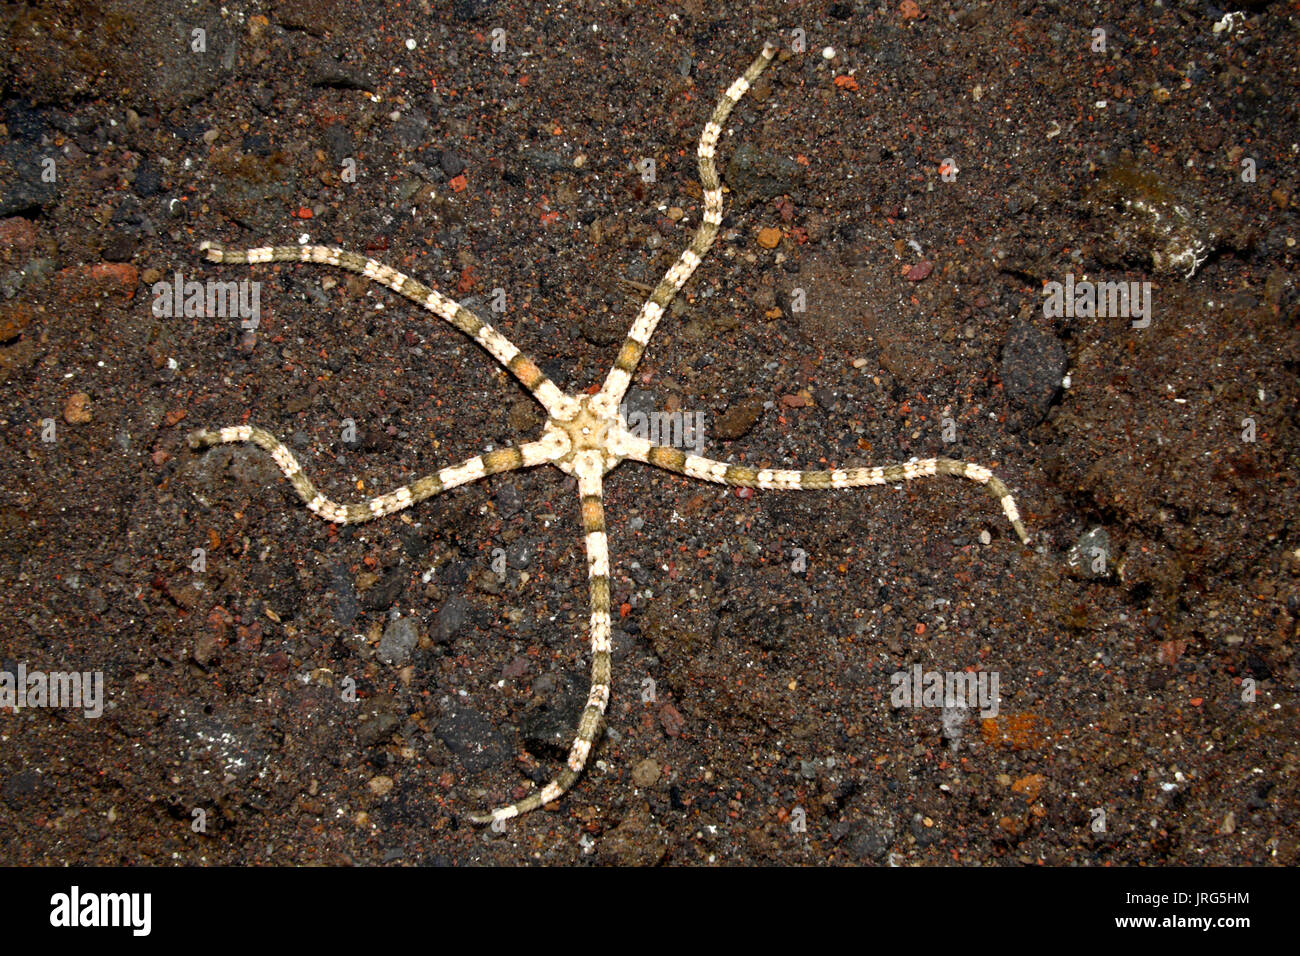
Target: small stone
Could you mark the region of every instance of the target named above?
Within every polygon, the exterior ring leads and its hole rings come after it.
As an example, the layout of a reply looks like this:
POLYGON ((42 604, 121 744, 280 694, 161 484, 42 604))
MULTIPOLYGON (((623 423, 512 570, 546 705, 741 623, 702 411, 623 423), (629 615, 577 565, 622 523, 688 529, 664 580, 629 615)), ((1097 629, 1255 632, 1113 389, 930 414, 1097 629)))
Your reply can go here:
POLYGON ((0 221, 0 251, 10 251, 27 252, 33 249, 36 243, 37 237, 35 226, 31 221, 24 218, 16 217, 0 221))
POLYGON ((459 595, 449 597, 437 614, 431 636, 436 643, 443 643, 451 639, 465 622, 469 608, 468 600, 459 595))
POLYGON ((16 301, 0 307, 0 342, 8 341, 17 337, 30 323, 34 317, 34 311, 30 304, 20 301, 16 301))
POLYGON ((619 825, 608 832, 598 846, 602 862, 618 866, 654 866, 662 860, 668 851, 668 843, 663 830, 653 819, 649 805, 642 802, 631 810, 619 825))
POLYGON ((442 170, 449 179, 461 174, 466 169, 466 162, 460 153, 451 149, 443 149, 440 154, 439 163, 442 170))
POLYGON ((1015 781, 1011 787, 1012 792, 1021 794, 1028 803, 1034 803, 1038 797, 1046 778, 1041 774, 1029 774, 1015 781))
POLYGON ((66 423, 77 425, 89 423, 92 418, 90 407, 91 403, 90 397, 85 392, 75 392, 66 400, 63 413, 66 423))
POLYGON ((139 276, 136 267, 127 263, 101 263, 93 265, 69 267, 57 273, 54 280, 55 294, 67 304, 75 304, 89 300, 94 301, 105 299, 114 304, 122 305, 133 300, 139 276))
POLYGON ((924 280, 931 274, 934 268, 934 263, 929 260, 924 260, 911 267, 905 275, 905 278, 909 281, 915 282, 924 280))
POLYGON ((773 249, 778 245, 782 237, 781 231, 774 227, 765 227, 759 231, 757 239, 758 245, 765 249, 773 249))
POLYGON ((849 853, 860 862, 882 861, 887 853, 892 837, 888 831, 880 829, 867 823, 850 841, 848 845, 849 853))
POLYGON ((399 666, 406 664, 418 642, 418 629, 414 618, 406 617, 391 622, 385 630, 378 646, 377 652, 380 660, 388 664, 399 666))
POLYGON ((388 793, 393 789, 394 783, 393 779, 385 775, 378 775, 368 780, 368 789, 376 796, 382 797, 388 793))
POLYGON ((504 765, 512 759, 513 752, 492 722, 476 711, 463 707, 442 717, 435 730, 436 735, 469 773, 478 773, 498 765, 504 765))
POLYGON ((362 720, 357 729, 357 740, 359 745, 364 748, 372 747, 385 741, 395 733, 400 723, 399 718, 393 713, 386 711, 379 711, 362 720))
POLYGON ((646 758, 638 763, 633 769, 632 774, 634 783, 639 787, 647 788, 655 785, 661 777, 661 770, 657 761, 652 758, 646 758))
POLYGON ((742 401, 730 407, 715 420, 711 429, 712 437, 719 440, 729 441, 742 437, 752 429, 763 409, 761 400, 751 399, 742 401))
POLYGON ((1068 362, 1068 354, 1063 343, 1049 330, 1029 321, 1018 321, 1009 331, 1003 346, 1000 376, 1008 399, 1016 412, 1011 426, 1021 429, 1032 428, 1045 418, 1061 388, 1068 362))
POLYGON ((679 737, 685 726, 685 720, 679 711, 671 704, 666 703, 660 707, 659 713, 661 724, 666 735, 670 737, 679 737))
POLYGON ((137 243, 132 237, 120 231, 110 238, 104 246, 102 254, 104 259, 109 262, 121 263, 129 261, 135 255, 137 248, 137 243))

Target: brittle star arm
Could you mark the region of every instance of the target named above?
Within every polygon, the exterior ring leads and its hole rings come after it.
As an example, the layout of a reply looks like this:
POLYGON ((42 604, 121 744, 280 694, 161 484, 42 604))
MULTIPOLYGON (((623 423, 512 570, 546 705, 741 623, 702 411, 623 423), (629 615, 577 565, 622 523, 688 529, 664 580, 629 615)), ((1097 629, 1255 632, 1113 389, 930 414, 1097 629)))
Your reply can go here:
POLYGON ((725 91, 702 132, 698 147, 699 178, 703 189, 704 210, 701 223, 691 244, 660 281, 636 317, 601 390, 602 399, 607 408, 616 408, 624 397, 633 373, 665 310, 677 293, 686 283, 712 245, 722 221, 722 189, 714 161, 716 146, 724 125, 733 108, 776 55, 778 47, 768 42, 742 76, 725 91))
POLYGON ((249 442, 269 453, 309 510, 323 519, 340 524, 357 524, 399 511, 457 486, 471 483, 489 475, 534 466, 552 461, 567 449, 554 435, 516 447, 498 449, 422 477, 387 494, 358 503, 339 504, 324 496, 306 476, 292 452, 269 432, 254 426, 234 426, 213 430, 203 429, 192 432, 187 439, 191 448, 200 449, 224 443, 249 442))
POLYGON ((536 364, 501 333, 474 313, 422 283, 376 260, 335 247, 312 245, 269 246, 243 250, 226 250, 221 243, 206 241, 199 246, 211 262, 222 263, 310 262, 334 266, 362 275, 387 287, 429 310, 474 339, 499 363, 516 377, 551 415, 567 414, 573 403, 544 375, 536 364))
POLYGON ((582 773, 592 748, 610 697, 611 687, 611 660, 610 565, 602 498, 602 459, 598 452, 579 452, 573 459, 574 472, 577 477, 587 563, 590 600, 590 632, 592 663, 592 675, 589 693, 565 767, 542 789, 515 803, 472 818, 474 822, 484 824, 507 820, 556 800, 569 789, 582 773))
POLYGON ((1017 506, 1006 485, 984 466, 947 458, 934 458, 889 465, 826 470, 761 469, 714 460, 686 453, 678 449, 655 444, 635 436, 622 435, 620 449, 627 457, 676 473, 721 484, 769 490, 825 490, 889 484, 942 474, 965 478, 983 485, 989 494, 998 501, 1022 543, 1028 546, 1030 537, 1021 520, 1017 506))

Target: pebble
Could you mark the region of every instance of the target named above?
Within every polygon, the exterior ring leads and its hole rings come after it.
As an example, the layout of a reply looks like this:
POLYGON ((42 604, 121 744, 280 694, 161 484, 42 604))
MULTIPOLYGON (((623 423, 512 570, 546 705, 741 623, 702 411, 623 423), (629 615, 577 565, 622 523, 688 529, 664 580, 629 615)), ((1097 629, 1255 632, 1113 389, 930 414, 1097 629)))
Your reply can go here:
POLYGON ((890 835, 871 824, 867 824, 851 839, 848 845, 849 852, 860 862, 880 861, 888 851, 891 840, 890 835))
POLYGON ((507 549, 506 557, 508 566, 516 570, 522 570, 529 567, 536 548, 532 542, 526 541, 518 541, 511 544, 507 549))
POLYGON ((434 623, 432 637, 435 642, 442 643, 450 640, 465 622, 469 607, 467 600, 462 595, 454 595, 449 597, 437 614, 434 623))
POLYGON ((737 439, 749 433, 754 426, 763 409, 763 403, 758 400, 744 400, 730 407, 713 421, 711 430, 713 438, 728 441, 737 439))
POLYGON ((381 661, 388 664, 398 666, 406 664, 418 642, 419 635, 416 620, 411 617, 404 617, 391 622, 385 630, 378 645, 377 654, 381 661))
POLYGON ((34 317, 34 310, 30 304, 20 301, 16 301, 0 307, 0 342, 5 342, 17 337, 30 323, 34 317))
POLYGON ((685 726, 685 720, 679 711, 672 704, 666 703, 659 709, 659 716, 665 734, 670 737, 679 737, 685 726))
POLYGON ((385 775, 378 775, 368 780, 368 788, 375 796, 383 796, 390 792, 393 788, 394 782, 392 778, 385 775))
POLYGON ((1003 347, 1000 376, 1008 399, 1019 412, 1017 423, 1021 429, 1033 427, 1044 419, 1061 386, 1068 363, 1068 356, 1064 346, 1051 331, 1029 321, 1019 321, 1009 332, 1003 347))
POLYGON ((34 248, 37 240, 37 234, 34 224, 29 220, 18 216, 0 221, 0 251, 14 250, 20 252, 27 252, 34 248))
POLYGON ((92 265, 70 267, 59 271, 55 277, 55 295, 68 304, 105 299, 114 304, 124 304, 133 300, 139 277, 138 269, 127 263, 100 263, 92 265))
POLYGON ((362 720, 357 729, 357 742, 363 748, 369 748, 385 741, 396 731, 400 721, 396 715, 387 711, 382 711, 362 720))
POLYGON ((510 760, 513 754, 492 722, 474 710, 462 707, 443 718, 438 724, 435 732, 438 738, 457 758, 465 769, 471 773, 478 773, 510 760))
POLYGON ((502 482, 495 488, 495 496, 498 512, 503 517, 510 517, 518 513, 523 505, 522 496, 517 485, 507 482, 502 482))
POLYGON ((85 392, 74 392, 66 401, 63 413, 65 421, 74 425, 87 424, 92 420, 91 409, 91 399, 85 392))
POLYGON ((661 769, 657 761, 652 758, 647 758, 636 764, 632 772, 633 781, 639 787, 647 788, 655 785, 661 777, 661 769))
POLYGON ((904 276, 908 281, 917 282, 926 279, 932 272, 934 268, 934 263, 929 260, 923 260, 910 268, 904 276))
POLYGON ((765 227, 759 231, 757 239, 758 245, 765 249, 773 249, 778 245, 782 237, 780 229, 773 227, 765 227))

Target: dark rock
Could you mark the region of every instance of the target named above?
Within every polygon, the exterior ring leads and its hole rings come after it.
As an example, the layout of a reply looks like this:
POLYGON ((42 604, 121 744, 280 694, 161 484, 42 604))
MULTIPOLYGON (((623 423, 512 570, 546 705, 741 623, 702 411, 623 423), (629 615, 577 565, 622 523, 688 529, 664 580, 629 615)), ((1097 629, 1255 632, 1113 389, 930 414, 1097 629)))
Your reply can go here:
POLYGON ((419 637, 416 621, 411 617, 403 617, 391 622, 385 630, 378 645, 377 654, 381 661, 394 666, 402 666, 409 661, 411 653, 417 645, 419 637))
POLYGON ((358 90, 369 90, 375 87, 374 81, 363 71, 345 65, 333 57, 322 55, 312 61, 306 72, 310 86, 358 90))
POLYGON ((375 746, 385 741, 393 735, 400 723, 398 716, 390 711, 381 711, 365 717, 358 726, 357 735, 358 744, 363 748, 367 749, 375 746))
POLYGON ((431 635, 432 640, 437 643, 443 643, 451 639, 464 623, 468 615, 469 605, 467 599, 460 595, 452 595, 444 603, 436 615, 431 635))
POLYGON ((160 166, 147 157, 136 166, 133 184, 134 193, 143 198, 148 198, 158 193, 162 183, 162 172, 160 166))
POLYGON ((530 541, 516 541, 507 548, 506 560, 509 567, 518 570, 522 570, 529 567, 537 549, 535 544, 530 541))
POLYGON ((848 845, 849 852, 860 862, 877 862, 883 860, 887 854, 892 841, 892 835, 883 830, 873 823, 864 823, 861 828, 851 839, 848 845))
POLYGON ((324 140, 327 153, 335 166, 340 166, 345 158, 355 158, 355 144, 351 131, 341 123, 334 123, 325 128, 324 135, 324 140))
POLYGON ((495 495, 498 512, 502 517, 511 517, 519 512, 523 504, 522 496, 516 484, 509 482, 501 482, 495 486, 495 495))
POLYGON ((8 775, 0 788, 0 794, 10 809, 16 812, 26 809, 39 798, 41 791, 45 789, 45 781, 43 776, 35 770, 25 770, 8 775))
POLYGON ((443 149, 440 153, 439 164, 444 173, 451 179, 465 171, 466 163, 460 152, 450 149, 443 149))
POLYGON ((802 184, 805 174, 803 167, 794 161, 776 153, 763 152, 746 143, 737 148, 728 163, 724 179, 732 191, 737 195, 737 207, 743 207, 795 192, 802 184))
POLYGON ((619 866, 654 866, 663 860, 668 850, 668 843, 663 830, 654 820, 648 803, 641 801, 627 814, 619 825, 604 836, 598 845, 598 854, 603 862, 619 866))
POLYGON ((1030 322, 1020 321, 1010 330, 1002 351, 1001 377, 1006 395, 1016 413, 1016 425, 1021 429, 1028 429, 1042 421, 1058 394, 1068 362, 1068 356, 1064 346, 1051 331, 1030 322))
POLYGON ((519 723, 526 748, 533 754, 561 759, 568 753, 578 718, 586 703, 586 689, 568 676, 551 673, 540 676, 533 684, 534 704, 519 723))
POLYGON ((757 421, 763 410, 763 404, 760 399, 754 398, 744 400, 728 407, 726 411, 714 419, 709 430, 712 438, 720 440, 735 440, 749 433, 757 421))
POLYGON ((468 772, 477 773, 506 762, 512 755, 505 741, 487 719, 468 707, 459 707, 442 718, 435 731, 438 738, 453 754, 468 772))
POLYGON ((329 568, 329 586, 335 596, 333 612, 336 621, 343 627, 348 627, 356 617, 359 611, 359 605, 351 573, 344 564, 336 562, 329 568))

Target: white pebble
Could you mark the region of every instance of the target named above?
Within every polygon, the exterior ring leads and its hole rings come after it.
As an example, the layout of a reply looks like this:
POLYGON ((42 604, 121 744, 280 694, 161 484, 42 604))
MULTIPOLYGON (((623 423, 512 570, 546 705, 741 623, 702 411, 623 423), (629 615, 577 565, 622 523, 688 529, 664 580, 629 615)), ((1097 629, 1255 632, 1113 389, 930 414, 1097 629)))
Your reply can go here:
POLYGON ((417 46, 416 40, 412 38, 408 38, 405 42, 405 45, 408 50, 415 50, 417 46))
POLYGON ((983 530, 980 534, 980 540, 983 545, 989 545, 991 542, 991 535, 988 530, 983 530))
POLYGON ((834 48, 830 46, 825 46, 822 51, 822 55, 825 60, 830 60, 834 58, 836 54, 836 52, 834 48))

